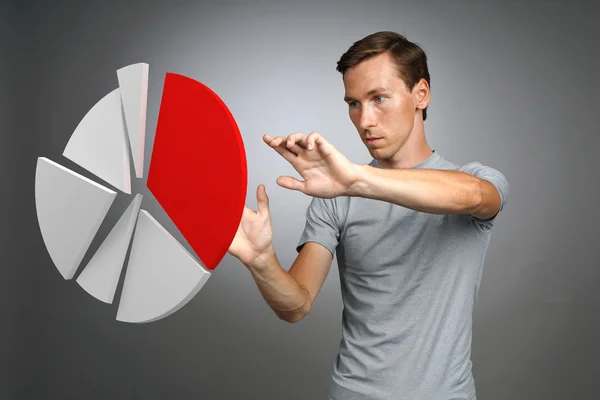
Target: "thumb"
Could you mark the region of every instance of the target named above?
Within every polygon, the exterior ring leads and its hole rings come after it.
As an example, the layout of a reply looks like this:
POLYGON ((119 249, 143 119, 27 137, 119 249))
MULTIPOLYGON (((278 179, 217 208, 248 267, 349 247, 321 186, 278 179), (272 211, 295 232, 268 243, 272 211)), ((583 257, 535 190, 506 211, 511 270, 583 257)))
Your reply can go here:
POLYGON ((278 185, 282 187, 287 189, 300 191, 305 193, 306 187, 306 181, 301 181, 293 177, 289 176, 280 176, 276 181, 278 185))
POLYGON ((258 213, 262 215, 268 215, 269 213, 269 199, 266 193, 266 189, 264 185, 260 184, 257 188, 257 194, 258 213))

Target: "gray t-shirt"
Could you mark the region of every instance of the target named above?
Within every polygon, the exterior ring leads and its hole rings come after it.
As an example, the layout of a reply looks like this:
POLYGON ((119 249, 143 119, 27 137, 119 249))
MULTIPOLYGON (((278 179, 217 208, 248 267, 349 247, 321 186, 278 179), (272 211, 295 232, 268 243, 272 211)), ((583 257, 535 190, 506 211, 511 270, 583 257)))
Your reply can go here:
MULTIPOLYGON (((308 241, 320 243, 337 256, 343 304, 342 335, 339 352, 333 363, 330 400, 476 400, 474 380, 471 368, 472 315, 495 217, 484 222, 469 215, 440 215, 419 212, 387 202, 356 197, 338 197, 333 199, 313 198, 306 212, 306 225, 300 239, 297 251, 308 241)), ((474 162, 460 167, 446 160, 435 151, 428 159, 411 168, 463 171, 491 182, 500 190, 503 208, 508 195, 508 184, 504 176, 493 168, 474 162)), ((385 168, 374 159, 369 165, 379 168, 385 168)))

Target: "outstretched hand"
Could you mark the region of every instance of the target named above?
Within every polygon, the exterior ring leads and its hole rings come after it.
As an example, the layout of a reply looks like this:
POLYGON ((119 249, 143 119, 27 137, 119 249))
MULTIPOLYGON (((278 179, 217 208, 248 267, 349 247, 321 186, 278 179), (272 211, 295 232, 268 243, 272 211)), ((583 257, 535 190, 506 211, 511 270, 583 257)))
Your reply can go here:
POLYGON ((234 238, 228 250, 229 253, 237 258, 248 267, 258 259, 272 252, 272 232, 271 219, 269 207, 269 200, 264 185, 259 185, 256 192, 257 199, 258 211, 255 211, 245 205, 241 220, 234 238))
POLYGON ((356 184, 359 174, 357 165, 351 162, 332 145, 325 140, 319 133, 313 132, 309 135, 297 133, 286 136, 272 137, 268 135, 263 136, 264 141, 287 160, 301 176, 305 180, 302 181, 290 176, 280 176, 277 180, 278 185, 285 188, 299 191, 310 196, 324 198, 332 198, 349 194, 352 188, 356 184))

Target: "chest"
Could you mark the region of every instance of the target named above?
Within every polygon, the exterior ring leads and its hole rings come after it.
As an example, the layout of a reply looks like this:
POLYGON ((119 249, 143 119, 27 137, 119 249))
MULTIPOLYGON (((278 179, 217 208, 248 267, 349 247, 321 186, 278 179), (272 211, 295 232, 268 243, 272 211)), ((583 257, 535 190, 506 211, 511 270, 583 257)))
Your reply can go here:
POLYGON ((418 212, 407 208, 376 200, 355 198, 349 205, 342 229, 338 252, 344 267, 353 270, 383 272, 387 267, 394 268, 435 263, 465 251, 478 243, 476 230, 466 215, 443 215, 418 212))

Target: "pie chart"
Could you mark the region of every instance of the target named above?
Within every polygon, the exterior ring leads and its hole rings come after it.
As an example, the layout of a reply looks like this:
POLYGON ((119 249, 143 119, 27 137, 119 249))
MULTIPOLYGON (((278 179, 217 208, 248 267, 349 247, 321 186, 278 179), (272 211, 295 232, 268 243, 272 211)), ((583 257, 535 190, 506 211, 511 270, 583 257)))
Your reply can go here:
POLYGON ((54 265, 65 280, 69 280, 83 267, 76 281, 88 294, 108 304, 113 303, 120 278, 125 274, 116 319, 128 323, 146 323, 165 318, 185 306, 203 287, 228 250, 242 217, 247 189, 247 166, 243 140, 232 114, 220 97, 207 86, 191 78, 166 72, 146 186, 193 250, 193 255, 176 239, 142 206, 144 195, 132 193, 132 174, 138 179, 144 177, 144 153, 149 66, 146 62, 126 66, 116 71, 117 88, 102 97, 82 118, 67 143, 62 155, 90 173, 97 179, 90 179, 46 157, 38 157, 35 178, 35 202, 41 236, 54 265), (82 261, 117 195, 131 196, 129 205, 84 267, 82 261))

